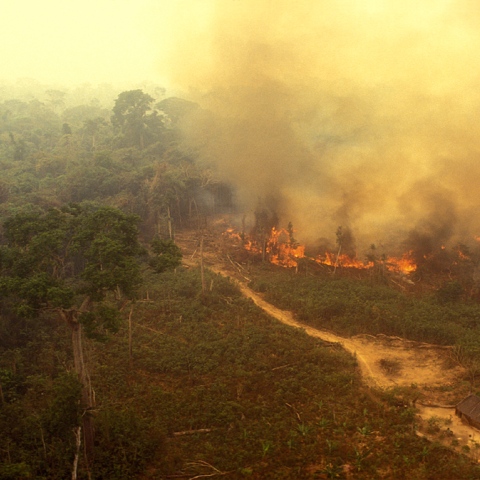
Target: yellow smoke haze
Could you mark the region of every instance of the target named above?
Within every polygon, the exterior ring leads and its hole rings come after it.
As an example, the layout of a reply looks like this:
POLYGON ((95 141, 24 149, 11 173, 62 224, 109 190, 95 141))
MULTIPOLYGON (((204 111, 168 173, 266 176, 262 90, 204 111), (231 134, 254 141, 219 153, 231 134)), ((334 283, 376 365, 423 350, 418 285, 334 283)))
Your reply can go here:
POLYGON ((188 123, 186 131, 188 145, 197 149, 202 159, 216 164, 222 178, 232 183, 245 209, 252 212, 260 199, 272 198, 284 226, 291 220, 301 240, 333 236, 338 225, 349 226, 363 246, 400 237, 412 229, 439 237, 438 241, 466 241, 480 234, 480 220, 475 214, 480 206, 478 187, 480 177, 479 144, 480 5, 474 0, 381 1, 331 0, 288 1, 278 0, 206 0, 180 2, 169 11, 176 30, 167 55, 158 60, 163 73, 202 106, 202 112, 188 123))

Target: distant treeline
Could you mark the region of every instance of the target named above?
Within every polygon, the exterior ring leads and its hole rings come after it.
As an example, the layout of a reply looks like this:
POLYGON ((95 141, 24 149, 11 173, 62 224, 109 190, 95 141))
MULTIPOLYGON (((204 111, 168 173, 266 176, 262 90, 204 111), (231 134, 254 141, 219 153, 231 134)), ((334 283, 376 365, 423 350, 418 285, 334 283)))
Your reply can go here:
MULTIPOLYGON (((182 146, 182 123, 199 108, 197 104, 175 97, 157 99, 139 88, 118 93, 111 108, 105 108, 100 101, 90 98, 89 103, 72 105, 72 95, 60 90, 46 90, 40 99, 22 94, 22 99, 12 98, 0 102, 0 167, 2 171, 0 182, 0 218, 4 218, 28 203, 44 208, 60 206, 72 202, 90 201, 122 209, 126 213, 139 215, 141 219, 141 230, 150 239, 157 235, 172 237, 176 227, 187 222, 200 221, 205 214, 232 209, 232 192, 229 186, 219 181, 209 166, 201 162, 196 153, 182 146)), ((164 89, 153 89, 161 98, 165 94, 164 89)))

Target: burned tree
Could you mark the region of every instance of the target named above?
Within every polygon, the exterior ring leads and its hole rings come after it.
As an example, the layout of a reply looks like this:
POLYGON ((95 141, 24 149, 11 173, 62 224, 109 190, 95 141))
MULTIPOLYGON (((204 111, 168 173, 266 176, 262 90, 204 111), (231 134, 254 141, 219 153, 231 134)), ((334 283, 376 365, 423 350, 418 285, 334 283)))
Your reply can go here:
POLYGON ((345 254, 353 258, 356 256, 355 249, 355 241, 353 235, 351 231, 348 227, 343 228, 342 226, 338 226, 336 233, 336 241, 338 248, 334 265, 334 269, 333 274, 335 274, 338 264, 341 253, 345 254))
POLYGON ((261 247, 262 255, 262 261, 265 262, 267 258, 267 245, 272 229, 277 227, 279 220, 277 214, 264 207, 259 206, 255 212, 255 224, 252 231, 252 236, 261 247))

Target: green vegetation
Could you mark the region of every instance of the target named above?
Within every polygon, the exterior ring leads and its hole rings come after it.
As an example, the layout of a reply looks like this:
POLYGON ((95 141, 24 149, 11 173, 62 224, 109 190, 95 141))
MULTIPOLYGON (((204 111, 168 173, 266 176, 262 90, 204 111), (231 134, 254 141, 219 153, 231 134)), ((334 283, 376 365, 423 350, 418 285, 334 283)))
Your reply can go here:
MULTIPOLYGON (((183 473, 188 476, 230 471, 228 478, 328 478, 345 478, 348 472, 356 478, 466 478, 480 478, 480 469, 445 448, 415 436, 415 414, 410 407, 398 406, 398 399, 390 395, 374 394, 362 386, 352 357, 339 348, 310 337, 303 332, 279 324, 265 315, 222 277, 210 274, 213 290, 202 296, 199 270, 181 270, 148 276, 149 300, 136 301, 132 311, 132 356, 129 362, 128 329, 126 323, 102 345, 90 340, 87 344, 88 361, 96 398, 95 410, 96 440, 93 478, 131 478, 143 472, 143 478, 162 478, 183 473)), ((79 411, 71 408, 80 388, 74 377, 62 373, 73 362, 69 355, 56 358, 51 334, 41 343, 51 325, 46 317, 29 336, 39 340, 27 353, 21 343, 9 338, 10 348, 3 351, 1 359, 3 400, 0 411, 3 435, 0 441, 4 478, 34 477, 65 478, 71 468, 74 449, 73 427, 79 411)), ((59 341, 67 342, 61 327, 55 326, 59 341)))
POLYGON ((151 258, 150 265, 158 274, 181 265, 182 256, 181 251, 173 240, 164 240, 156 237, 151 244, 151 249, 155 256, 151 258))
MULTIPOLYGON (((52 90, 43 94, 43 101, 26 95, 20 99, 0 99, 0 165, 2 172, 0 183, 0 219, 5 218, 28 203, 44 208, 57 207, 73 202, 92 201, 118 208, 140 217, 142 233, 147 244, 156 236, 173 239, 176 228, 197 220, 217 207, 227 208, 231 207, 231 193, 229 188, 217 180, 209 169, 198 164, 194 152, 187 151, 182 147, 180 126, 185 116, 198 108, 195 104, 173 98, 161 100, 139 89, 119 93, 113 102, 104 108, 94 96, 87 105, 72 103, 71 97, 67 107, 62 110, 59 103, 51 102, 52 90)), ((55 91, 54 98, 66 98, 66 93, 55 91)))
MULTIPOLYGON (((446 302, 442 294, 420 297, 398 291, 387 286, 372 284, 367 281, 336 277, 297 275, 293 272, 289 272, 258 268, 255 272, 255 279, 250 286, 265 294, 265 299, 283 309, 295 311, 300 321, 319 328, 328 329, 346 335, 354 335, 363 333, 399 336, 413 340, 443 345, 457 345, 465 357, 473 360, 480 356, 480 306, 476 301, 446 302)), ((452 287, 456 293, 459 287, 452 287)))
MULTIPOLYGON (((175 242, 176 231, 185 226, 201 228, 207 215, 231 207, 232 191, 181 146, 181 122, 199 107, 180 99, 157 99, 153 93, 134 90, 118 94, 108 107, 94 101, 77 105, 62 91, 45 92, 47 99, 0 99, 0 272, 0 479, 66 479, 76 474, 78 479, 173 478, 223 477, 260 479, 337 478, 480 479, 480 470, 468 458, 417 436, 410 392, 373 392, 361 383, 354 358, 338 347, 307 336, 304 332, 278 324, 241 296, 234 284, 206 270, 203 283, 200 271, 181 267, 181 253, 175 242)), ((253 285, 281 307, 295 310, 302 321, 348 334, 381 332, 444 344, 455 344, 457 357, 471 361, 473 376, 478 345, 474 338, 479 318, 476 304, 460 303, 462 285, 447 284, 431 299, 419 300, 384 287, 346 280, 296 276, 285 270, 275 275, 259 270, 253 285)), ((399 366, 385 361, 383 367, 391 372, 399 366)), ((295 244, 292 225, 288 229, 290 244, 295 244)))

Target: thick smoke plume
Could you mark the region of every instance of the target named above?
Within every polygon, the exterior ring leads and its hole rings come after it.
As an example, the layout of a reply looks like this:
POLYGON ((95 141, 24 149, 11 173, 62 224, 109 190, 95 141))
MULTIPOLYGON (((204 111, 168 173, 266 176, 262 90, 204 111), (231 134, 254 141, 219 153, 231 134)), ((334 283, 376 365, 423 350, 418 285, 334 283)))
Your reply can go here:
POLYGON ((335 231, 340 224, 352 230, 359 248, 367 248, 372 243, 390 248, 404 244, 407 239, 430 238, 434 245, 470 240, 480 233, 480 195, 478 191, 480 176, 480 85, 480 9, 476 0, 399 1, 313 0, 205 0, 188 15, 189 2, 179 2, 177 37, 168 62, 162 62, 162 72, 167 68, 173 85, 181 86, 204 110, 187 124, 186 133, 189 147, 199 150, 202 160, 216 164, 222 178, 234 184, 237 196, 247 211, 253 212, 260 201, 273 203, 282 224, 293 223, 299 241, 314 241, 319 237, 335 238, 335 231))

